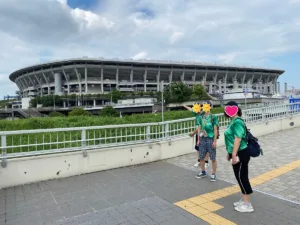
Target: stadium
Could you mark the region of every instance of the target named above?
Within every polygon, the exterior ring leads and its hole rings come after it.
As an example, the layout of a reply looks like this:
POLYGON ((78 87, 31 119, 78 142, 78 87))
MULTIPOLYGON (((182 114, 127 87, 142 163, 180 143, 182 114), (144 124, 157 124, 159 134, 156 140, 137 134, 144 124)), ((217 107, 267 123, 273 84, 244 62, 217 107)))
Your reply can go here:
POLYGON ((12 73, 9 77, 18 87, 23 98, 50 95, 77 95, 105 93, 115 89, 125 92, 152 92, 161 91, 162 86, 161 83, 168 85, 173 82, 182 81, 189 85, 198 84, 202 84, 210 94, 216 93, 223 93, 227 90, 247 87, 258 91, 263 94, 270 95, 280 92, 277 80, 280 75, 284 73, 284 70, 263 68, 257 68, 249 66, 222 65, 193 62, 156 61, 152 60, 136 60, 130 59, 126 60, 97 58, 95 59, 84 57, 84 58, 63 60, 39 64, 20 69, 12 73))

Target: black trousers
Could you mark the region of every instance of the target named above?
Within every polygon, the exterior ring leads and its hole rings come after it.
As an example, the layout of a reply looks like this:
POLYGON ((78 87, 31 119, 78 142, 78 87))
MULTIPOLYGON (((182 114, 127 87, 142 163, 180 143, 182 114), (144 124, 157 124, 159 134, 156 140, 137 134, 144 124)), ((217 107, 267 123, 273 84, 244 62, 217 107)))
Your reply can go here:
MULTIPOLYGON (((240 187, 242 193, 246 195, 252 194, 253 192, 251 185, 249 181, 249 176, 248 167, 250 159, 247 149, 243 149, 245 150, 238 151, 239 163, 233 165, 233 169, 236 179, 237 180, 240 187)), ((229 154, 229 157, 232 158, 232 154, 229 154)))

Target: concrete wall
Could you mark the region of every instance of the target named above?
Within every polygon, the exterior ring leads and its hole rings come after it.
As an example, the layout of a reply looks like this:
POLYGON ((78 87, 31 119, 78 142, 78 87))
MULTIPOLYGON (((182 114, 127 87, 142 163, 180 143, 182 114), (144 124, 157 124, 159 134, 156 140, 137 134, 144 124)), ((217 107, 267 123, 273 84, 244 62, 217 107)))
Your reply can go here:
MULTIPOLYGON (((103 149, 89 150, 86 158, 81 152, 74 152, 22 158, 14 159, 9 159, 6 168, 0 168, 0 188, 18 185, 45 180, 72 176, 110 169, 146 163, 170 158, 194 152, 193 147, 192 139, 188 137, 181 138, 155 143, 151 143, 122 147, 118 147, 103 149)), ((300 126, 300 115, 289 118, 285 118, 257 124, 247 124, 253 134, 258 137, 264 135, 300 126), (294 126, 289 125, 294 121, 294 126)), ((218 146, 224 145, 223 130, 221 130, 218 142, 218 146)))
POLYGON ((22 109, 28 109, 30 105, 30 102, 31 98, 22 98, 22 109))

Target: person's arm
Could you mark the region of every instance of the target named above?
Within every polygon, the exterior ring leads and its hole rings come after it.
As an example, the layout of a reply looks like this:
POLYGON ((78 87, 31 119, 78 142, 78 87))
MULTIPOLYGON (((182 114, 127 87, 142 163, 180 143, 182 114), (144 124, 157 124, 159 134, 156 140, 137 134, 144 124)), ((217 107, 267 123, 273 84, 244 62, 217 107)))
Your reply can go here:
POLYGON ((200 117, 197 122, 197 126, 198 124, 197 128, 198 136, 197 146, 201 145, 200 144, 200 135, 201 131, 202 121, 200 117))
POLYGON ((195 129, 195 130, 191 132, 190 136, 192 137, 193 136, 197 133, 198 133, 198 128, 195 129))
POLYGON ((233 128, 233 132, 235 139, 234 138, 234 143, 232 155, 232 164, 236 164, 237 162, 237 155, 241 142, 242 139, 244 135, 245 131, 243 122, 240 120, 236 120, 232 127, 233 128))
POLYGON ((218 123, 219 125, 217 116, 214 116, 213 127, 214 125, 214 137, 213 148, 216 148, 217 144, 218 130, 218 123))
POLYGON ((192 108, 188 106, 184 105, 183 106, 184 108, 190 111, 192 111, 192 108))

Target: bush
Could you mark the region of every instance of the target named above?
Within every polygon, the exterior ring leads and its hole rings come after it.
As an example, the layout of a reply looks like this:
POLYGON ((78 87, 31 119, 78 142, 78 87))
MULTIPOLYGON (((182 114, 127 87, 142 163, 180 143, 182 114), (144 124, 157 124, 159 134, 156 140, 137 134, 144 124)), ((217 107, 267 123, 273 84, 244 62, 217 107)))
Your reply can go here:
POLYGON ((74 108, 73 110, 68 113, 68 115, 72 117, 73 116, 90 116, 90 113, 81 108, 74 108))
POLYGON ((207 94, 205 89, 204 86, 200 85, 194 85, 193 87, 191 99, 194 100, 209 100, 211 99, 209 95, 207 94))
POLYGON ((107 106, 103 108, 100 112, 100 116, 107 117, 118 117, 118 112, 111 106, 107 106))
POLYGON ((49 117, 64 117, 65 115, 59 112, 51 112, 50 114, 49 112, 49 117))
MULTIPOLYGON (((161 113, 153 114, 147 113, 145 114, 140 114, 126 115, 122 118, 118 117, 109 117, 89 116, 85 116, 81 114, 83 116, 57 117, 52 117, 34 118, 15 120, 10 121, 8 120, 0 120, 0 131, 21 130, 42 129, 59 128, 76 127, 99 126, 109 125, 128 124, 159 122, 161 121, 161 113)), ((165 121, 174 120, 192 117, 192 113, 186 110, 182 111, 170 111, 164 113, 164 117, 165 121)), ((222 107, 217 107, 212 109, 212 113, 223 113, 224 111, 222 107)), ((83 110, 85 115, 90 115, 89 113, 83 110)))

